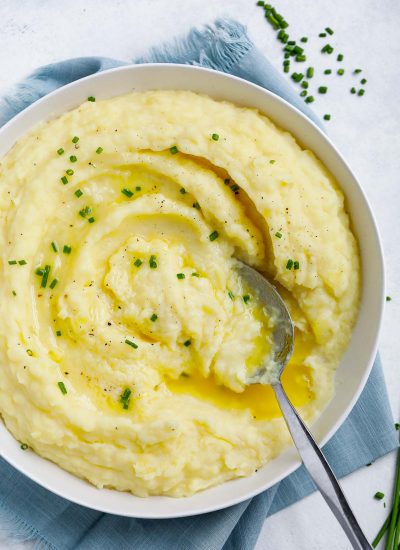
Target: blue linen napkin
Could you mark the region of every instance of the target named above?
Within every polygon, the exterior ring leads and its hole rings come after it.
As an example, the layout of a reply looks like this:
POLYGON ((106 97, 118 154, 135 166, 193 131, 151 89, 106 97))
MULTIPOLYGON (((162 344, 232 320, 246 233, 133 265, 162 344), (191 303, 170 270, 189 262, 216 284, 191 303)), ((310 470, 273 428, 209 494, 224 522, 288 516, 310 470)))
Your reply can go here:
MULTIPOLYGON (((297 501, 316 489, 303 467, 267 491, 247 501, 223 510, 199 516, 168 520, 144 520, 127 518, 97 512, 69 502, 40 487, 18 472, 0 458, 0 527, 10 535, 23 540, 30 539, 35 540, 37 548, 62 550, 81 549, 109 550, 134 548, 138 550, 250 550, 254 547, 265 517, 297 501)), ((318 123, 316 118, 287 83, 249 40, 244 27, 239 22, 223 19, 201 30, 192 29, 187 37, 151 50, 147 56, 134 60, 135 63, 158 62, 173 62, 205 66, 245 78, 274 92, 293 104, 318 123)), ((341 477, 371 462, 396 448, 398 444, 380 362, 377 358, 365 389, 345 423, 323 449, 337 476, 341 477)), ((0 126, 25 107, 56 88, 93 73, 126 64, 120 61, 97 57, 88 57, 69 60, 39 68, 0 100, 0 126)))

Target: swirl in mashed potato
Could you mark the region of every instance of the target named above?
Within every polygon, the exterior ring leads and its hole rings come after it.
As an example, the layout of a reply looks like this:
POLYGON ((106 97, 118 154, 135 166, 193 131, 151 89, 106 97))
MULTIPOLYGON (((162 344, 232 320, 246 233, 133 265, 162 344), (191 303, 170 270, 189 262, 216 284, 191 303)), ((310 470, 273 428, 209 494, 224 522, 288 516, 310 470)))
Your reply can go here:
POLYGON ((258 269, 277 285, 289 308, 296 327, 295 351, 284 377, 284 386, 306 420, 314 418, 332 397, 334 372, 346 347, 357 314, 360 282, 358 250, 343 203, 343 196, 333 178, 311 152, 303 150, 289 133, 283 131, 258 112, 185 91, 150 91, 102 101, 91 101, 36 129, 18 142, 0 163, 1 238, 0 411, 9 432, 38 453, 97 486, 130 491, 139 496, 156 495, 186 496, 229 479, 249 475, 279 453, 289 440, 270 386, 245 386, 247 375, 271 354, 271 320, 235 271, 238 258, 258 269))

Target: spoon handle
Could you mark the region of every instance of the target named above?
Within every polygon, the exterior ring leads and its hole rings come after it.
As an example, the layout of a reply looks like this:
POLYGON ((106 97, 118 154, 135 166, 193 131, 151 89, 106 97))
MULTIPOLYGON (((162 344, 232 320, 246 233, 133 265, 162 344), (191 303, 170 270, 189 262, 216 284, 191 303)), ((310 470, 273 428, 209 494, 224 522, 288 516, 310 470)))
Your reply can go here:
POLYGON ((361 529, 333 472, 323 454, 305 425, 292 405, 283 388, 280 382, 273 385, 274 391, 285 420, 304 465, 311 477, 346 534, 353 548, 359 550, 364 550, 372 548, 361 529))

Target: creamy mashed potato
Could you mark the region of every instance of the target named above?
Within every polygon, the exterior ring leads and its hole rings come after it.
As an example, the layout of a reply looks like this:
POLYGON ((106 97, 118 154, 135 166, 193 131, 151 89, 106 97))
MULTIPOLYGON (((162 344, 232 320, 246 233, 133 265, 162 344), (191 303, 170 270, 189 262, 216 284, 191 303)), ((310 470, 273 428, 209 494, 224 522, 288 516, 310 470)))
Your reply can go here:
POLYGON ((284 386, 306 420, 313 419, 332 397, 334 372, 349 339, 358 309, 360 278, 359 256, 341 193, 332 176, 310 151, 303 150, 289 133, 283 131, 258 112, 185 91, 156 91, 132 94, 105 101, 91 101, 39 127, 18 142, 0 164, 1 239, 0 336, 0 412, 10 433, 33 450, 99 487, 110 487, 140 495, 185 496, 230 479, 251 474, 281 451, 289 438, 270 386, 244 386, 247 374, 271 356, 271 328, 273 323, 236 272, 237 259, 249 263, 275 282, 289 308, 296 327, 295 351, 284 376, 284 386))

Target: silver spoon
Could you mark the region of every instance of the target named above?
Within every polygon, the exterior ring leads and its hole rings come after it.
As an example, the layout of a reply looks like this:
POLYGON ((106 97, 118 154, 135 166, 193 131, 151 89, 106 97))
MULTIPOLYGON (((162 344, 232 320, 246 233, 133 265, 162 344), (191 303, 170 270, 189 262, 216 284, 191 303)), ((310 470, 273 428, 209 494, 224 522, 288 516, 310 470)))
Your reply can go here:
POLYGON ((281 384, 281 375, 293 352, 294 340, 294 327, 289 313, 284 302, 274 287, 262 275, 252 268, 244 264, 240 263, 238 270, 241 276, 256 293, 267 312, 278 317, 273 336, 275 349, 274 354, 275 365, 271 373, 271 365, 262 365, 248 380, 248 384, 261 383, 271 384, 293 440, 305 467, 347 536, 353 548, 359 550, 372 549, 359 525, 333 472, 319 447, 292 405, 281 384))

